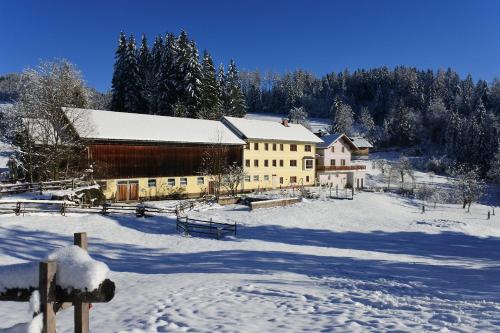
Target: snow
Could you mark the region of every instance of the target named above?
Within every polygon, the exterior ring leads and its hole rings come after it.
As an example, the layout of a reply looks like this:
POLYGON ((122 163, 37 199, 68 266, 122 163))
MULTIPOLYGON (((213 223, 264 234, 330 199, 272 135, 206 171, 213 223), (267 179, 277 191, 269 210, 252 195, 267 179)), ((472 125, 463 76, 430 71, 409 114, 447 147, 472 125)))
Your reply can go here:
POLYGON ((98 110, 67 108, 62 108, 71 118, 74 113, 82 113, 88 116, 88 121, 75 121, 76 130, 80 136, 88 139, 103 140, 115 140, 161 142, 204 143, 212 144, 215 143, 222 143, 234 145, 241 145, 245 143, 219 121, 174 117, 148 115, 98 110))
MULTIPOLYGON (((137 218, 133 215, 68 214, 64 217, 52 214, 0 215, 0 265, 43 259, 47 253, 70 243, 74 232, 88 231, 90 255, 110 267, 109 277, 117 284, 116 296, 110 303, 96 304, 91 313, 90 330, 96 332, 367 332, 457 332, 497 332, 500 314, 500 209, 487 221, 486 216, 489 206, 474 204, 468 214, 458 205, 448 204, 428 207, 423 215, 419 202, 386 193, 358 193, 353 200, 329 200, 325 191, 317 189, 320 200, 305 200, 294 205, 250 211, 246 206, 198 205, 196 209, 186 213, 191 217, 238 224, 237 236, 218 240, 177 235, 174 216, 161 214, 148 218, 137 218)), ((10 327, 25 319, 21 314, 24 304, 0 302, 0 327, 10 327)), ((72 332, 73 311, 58 312, 58 332, 72 332)), ((175 202, 160 201, 149 204, 161 207, 171 207, 175 202)), ((421 180, 429 179, 429 175, 421 173, 421 180)))
POLYGON ((0 181, 2 178, 2 173, 4 173, 8 171, 7 163, 8 163, 10 156, 14 153, 15 149, 13 146, 4 142, 0 141, 0 181))
POLYGON ((87 251, 86 251, 75 245, 61 248, 55 251, 48 256, 48 259, 57 261, 58 265, 56 279, 56 283, 64 289, 69 289, 71 288, 90 291, 98 288, 101 283, 106 279, 109 269, 107 265, 91 258, 87 251))
POLYGON ((323 141, 303 126, 299 124, 290 124, 287 126, 282 125, 281 122, 266 121, 224 116, 223 121, 246 138, 250 139, 269 140, 276 140, 298 142, 321 143, 323 141))
MULTIPOLYGON (((94 290, 106 279, 109 269, 106 264, 92 259, 87 252, 79 247, 72 245, 73 246, 63 247, 55 250, 47 256, 47 260, 53 260, 57 262, 58 266, 56 278, 56 283, 64 289, 94 290)), ((27 289, 31 287, 38 288, 39 268, 38 261, 18 264, 0 266, 0 290, 15 288, 23 288, 27 289)))
MULTIPOLYGON (((247 113, 245 117, 246 119, 257 120, 277 122, 281 122, 282 119, 288 118, 288 115, 284 114, 266 113, 247 113)), ((327 118, 321 118, 309 117, 309 125, 313 133, 316 133, 322 130, 329 132, 331 124, 331 120, 327 118)))

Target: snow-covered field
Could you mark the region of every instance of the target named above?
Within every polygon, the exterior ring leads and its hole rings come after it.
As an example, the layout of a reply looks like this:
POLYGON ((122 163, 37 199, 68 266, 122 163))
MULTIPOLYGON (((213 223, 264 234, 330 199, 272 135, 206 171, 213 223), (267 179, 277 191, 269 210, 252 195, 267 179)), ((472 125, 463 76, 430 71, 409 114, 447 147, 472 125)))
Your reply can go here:
MULTIPOLYGON (((361 193, 352 201, 314 200, 291 206, 250 211, 245 206, 207 207, 188 214, 192 217, 212 218, 216 221, 235 221, 239 222, 238 235, 220 240, 183 237, 175 232, 175 216, 160 216, 145 218, 121 215, 108 216, 75 214, 65 216, 37 214, 22 216, 0 215, 0 261, 2 265, 40 259, 55 248, 71 244, 73 232, 86 231, 89 235, 89 250, 92 257, 105 262, 112 271, 109 277, 117 283, 117 295, 109 304, 96 304, 91 311, 91 332, 425 332, 495 332, 500 325, 500 212, 486 221, 487 206, 473 205, 469 215, 456 205, 429 207, 424 215, 416 203, 392 195, 379 193, 361 193)), ((9 327, 29 319, 27 304, 0 302, 0 327, 9 327)), ((72 332, 72 309, 58 313, 58 332, 72 332)))

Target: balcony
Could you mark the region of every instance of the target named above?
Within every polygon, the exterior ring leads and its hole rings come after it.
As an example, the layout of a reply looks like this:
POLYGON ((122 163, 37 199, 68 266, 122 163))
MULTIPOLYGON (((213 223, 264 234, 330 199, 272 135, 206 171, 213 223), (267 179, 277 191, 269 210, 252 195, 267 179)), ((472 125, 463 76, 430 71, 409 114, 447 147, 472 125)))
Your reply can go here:
POLYGON ((348 171, 363 170, 367 169, 365 165, 358 165, 338 166, 326 166, 318 165, 317 167, 317 171, 348 171))

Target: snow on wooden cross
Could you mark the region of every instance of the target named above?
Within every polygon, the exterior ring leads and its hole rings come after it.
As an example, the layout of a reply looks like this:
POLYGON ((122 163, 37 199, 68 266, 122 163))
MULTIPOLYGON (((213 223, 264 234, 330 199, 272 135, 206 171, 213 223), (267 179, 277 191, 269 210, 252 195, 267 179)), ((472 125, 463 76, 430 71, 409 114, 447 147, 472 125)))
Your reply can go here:
POLYGON ((34 318, 40 322, 40 328, 42 333, 56 333, 56 312, 74 305, 74 331, 78 333, 89 333, 89 313, 90 303, 99 303, 108 302, 114 297, 115 289, 114 282, 106 278, 109 269, 106 265, 91 258, 87 252, 87 233, 74 233, 74 245, 56 250, 48 256, 48 260, 43 261, 38 264, 32 263, 4 266, 0 266, 0 301, 32 302, 34 295, 39 295, 39 305, 33 306, 34 318))

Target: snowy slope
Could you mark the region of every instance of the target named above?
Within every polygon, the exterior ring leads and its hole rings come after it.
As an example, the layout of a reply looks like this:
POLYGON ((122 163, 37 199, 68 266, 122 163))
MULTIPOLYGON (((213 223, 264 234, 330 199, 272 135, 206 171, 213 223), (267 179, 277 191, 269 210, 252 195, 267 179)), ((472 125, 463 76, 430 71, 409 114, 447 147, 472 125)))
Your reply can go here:
MULTIPOLYGON (((89 233, 89 250, 92 257, 106 263, 112 271, 109 276, 117 283, 117 295, 110 304, 96 304, 91 311, 91 331, 98 332, 367 332, 497 331, 500 318, 500 211, 489 221, 485 220, 487 207, 473 204, 470 215, 454 205, 440 206, 421 215, 418 204, 387 194, 361 193, 352 201, 307 201, 293 206, 250 211, 244 206, 212 207, 189 215, 241 223, 236 237, 220 241, 200 238, 188 238, 177 235, 173 215, 144 218, 115 215, 109 216, 69 214, 65 217, 45 214, 20 216, 0 215, 0 264, 10 264, 43 258, 51 250, 71 243, 73 232, 85 231, 89 233)), ((25 304, 0 302, 0 328, 26 321, 25 304)), ((59 332, 72 332, 72 310, 58 314, 59 332)))

